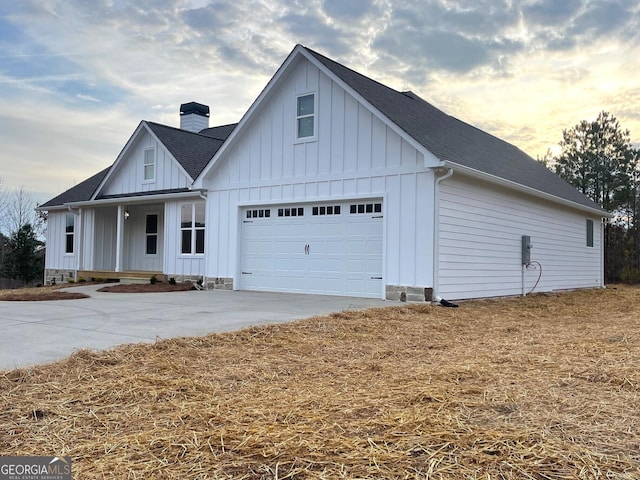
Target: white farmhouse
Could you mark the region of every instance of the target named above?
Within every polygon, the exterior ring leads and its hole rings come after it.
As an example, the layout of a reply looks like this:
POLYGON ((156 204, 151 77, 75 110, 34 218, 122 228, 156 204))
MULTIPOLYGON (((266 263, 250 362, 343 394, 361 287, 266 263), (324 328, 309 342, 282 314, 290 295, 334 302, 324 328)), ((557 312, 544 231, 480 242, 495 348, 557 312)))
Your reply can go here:
POLYGON ((536 291, 603 287, 603 219, 610 215, 539 163, 514 146, 442 112, 413 93, 393 90, 305 47, 297 45, 238 124, 208 128, 209 107, 195 103, 181 105, 181 129, 142 121, 111 166, 39 207, 49 212, 45 282, 64 281, 69 278, 159 276, 203 281, 208 287, 417 300, 474 298, 523 294, 535 287, 536 291))

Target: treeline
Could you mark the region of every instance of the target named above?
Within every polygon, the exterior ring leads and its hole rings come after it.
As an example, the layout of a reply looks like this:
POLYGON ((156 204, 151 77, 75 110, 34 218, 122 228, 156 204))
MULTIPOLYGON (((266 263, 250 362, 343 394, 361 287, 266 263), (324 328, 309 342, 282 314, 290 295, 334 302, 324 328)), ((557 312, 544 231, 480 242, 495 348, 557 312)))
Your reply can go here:
POLYGON ((559 175, 603 208, 616 216, 605 224, 605 281, 610 282, 640 283, 640 148, 635 148, 630 139, 630 132, 622 128, 618 120, 611 113, 601 112, 595 121, 582 121, 574 127, 563 131, 560 154, 554 156, 550 151, 542 161, 559 175))
POLYGON ((35 211, 36 203, 21 187, 12 192, 6 189, 0 179, 0 288, 14 288, 43 283, 45 246, 42 237, 44 226, 45 218, 35 211))

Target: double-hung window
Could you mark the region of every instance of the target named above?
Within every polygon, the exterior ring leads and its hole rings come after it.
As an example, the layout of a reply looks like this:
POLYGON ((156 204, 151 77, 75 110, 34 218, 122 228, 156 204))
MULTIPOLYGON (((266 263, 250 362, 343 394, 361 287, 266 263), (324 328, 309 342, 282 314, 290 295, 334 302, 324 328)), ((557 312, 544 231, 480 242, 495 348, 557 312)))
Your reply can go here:
POLYGON ((181 205, 181 252, 183 255, 204 254, 205 244, 205 202, 197 202, 181 205))
POLYGON ((298 140, 313 139, 316 135, 316 130, 315 120, 316 116, 315 93, 302 95, 297 97, 296 114, 296 137, 298 140))
POLYGON ((146 149, 144 152, 144 162, 143 166, 144 172, 144 182, 150 182, 154 181, 156 177, 155 175, 156 153, 155 149, 146 149))
POLYGON ((67 212, 65 222, 66 220, 65 231, 65 253, 70 254, 74 253, 74 240, 75 220, 75 216, 73 213, 67 212))

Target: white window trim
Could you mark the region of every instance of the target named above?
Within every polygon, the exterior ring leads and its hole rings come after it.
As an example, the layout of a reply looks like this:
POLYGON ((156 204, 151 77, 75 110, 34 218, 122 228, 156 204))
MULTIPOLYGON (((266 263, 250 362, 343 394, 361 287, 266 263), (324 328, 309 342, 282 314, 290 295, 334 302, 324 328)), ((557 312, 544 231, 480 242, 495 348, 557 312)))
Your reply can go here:
POLYGON ((206 252, 206 202, 191 202, 180 204, 180 210, 179 217, 180 215, 179 227, 179 257, 186 257, 190 258, 197 257, 204 257, 206 252), (203 204, 205 207, 205 218, 204 227, 196 227, 195 209, 197 204, 203 204), (191 253, 182 253, 182 231, 191 230, 191 253), (183 207, 188 205, 191 206, 191 227, 183 229, 181 216, 183 207), (205 239, 205 251, 201 253, 196 253, 196 232, 200 230, 204 231, 205 239))
POLYGON ((143 165, 143 183, 156 183, 157 163, 157 155, 156 148, 144 148, 143 165), (146 173, 146 169, 150 164, 153 168, 153 174, 152 178, 147 179, 145 173, 146 173), (152 150, 153 154, 153 162, 149 164, 146 163, 147 157, 147 152, 152 150))
POLYGON ((316 91, 310 91, 296 95, 294 108, 295 114, 294 124, 295 140, 296 144, 300 143, 304 143, 317 141, 318 135, 318 95, 316 91), (309 95, 314 95, 314 113, 311 115, 298 115, 298 99, 302 97, 308 96, 309 95), (314 130, 312 136, 304 137, 299 137, 298 126, 298 120, 301 118, 305 118, 308 117, 313 117, 314 121, 314 130))

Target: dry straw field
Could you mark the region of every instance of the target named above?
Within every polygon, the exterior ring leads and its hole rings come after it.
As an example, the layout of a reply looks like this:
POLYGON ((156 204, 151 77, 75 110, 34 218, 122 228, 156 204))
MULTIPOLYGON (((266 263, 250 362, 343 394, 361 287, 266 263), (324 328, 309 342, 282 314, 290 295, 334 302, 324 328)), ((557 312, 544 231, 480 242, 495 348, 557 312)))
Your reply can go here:
POLYGON ((0 372, 0 452, 5 455, 71 455, 75 479, 346 478, 479 479, 639 479, 640 469, 640 288, 619 287, 606 290, 530 296, 526 298, 468 302, 453 310, 421 304, 337 314, 281 325, 249 329, 234 333, 160 341, 152 345, 125 346, 105 352, 80 351, 64 361, 39 367, 0 372))

